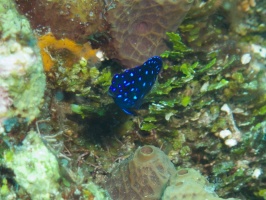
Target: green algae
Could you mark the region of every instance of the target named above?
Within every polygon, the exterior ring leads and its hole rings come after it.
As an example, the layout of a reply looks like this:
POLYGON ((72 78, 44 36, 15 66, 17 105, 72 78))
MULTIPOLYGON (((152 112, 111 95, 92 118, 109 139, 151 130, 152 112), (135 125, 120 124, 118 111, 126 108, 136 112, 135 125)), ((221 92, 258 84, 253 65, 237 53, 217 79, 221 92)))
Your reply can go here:
POLYGON ((49 86, 59 88, 64 91, 74 93, 78 96, 89 97, 93 99, 101 99, 101 95, 107 92, 109 85, 110 85, 112 76, 110 67, 108 66, 100 70, 99 71, 100 63, 94 63, 89 60, 82 58, 70 67, 65 67, 64 61, 59 55, 55 55, 57 60, 56 65, 52 69, 50 73, 54 75, 49 80, 55 84, 49 86), (96 94, 95 90, 100 90, 101 94, 96 94))
POLYGON ((216 58, 213 59, 206 65, 199 70, 198 69, 198 73, 204 73, 211 68, 216 64, 216 58))
POLYGON ((103 69, 100 73, 100 74, 97 78, 93 83, 93 84, 97 85, 101 85, 100 86, 105 88, 104 90, 106 93, 108 89, 111 84, 112 76, 112 74, 110 68, 107 68, 103 69))
POLYGON ((140 129, 144 131, 150 131, 157 128, 158 126, 152 123, 146 122, 145 121, 140 125, 140 129))
POLYGON ((82 116, 82 118, 87 117, 91 115, 102 116, 104 116, 106 112, 106 109, 102 107, 102 106, 98 104, 82 105, 71 104, 71 108, 72 112, 73 112, 82 116))
POLYGON ((107 191, 103 189, 99 186, 92 182, 90 182, 88 183, 83 185, 83 197, 86 198, 91 198, 93 195, 93 199, 98 200, 112 200, 110 196, 107 191))
POLYGON ((266 199, 266 189, 262 189, 260 190, 256 192, 255 191, 255 195, 259 197, 264 197, 262 198, 266 199))
POLYGON ((185 54, 190 53, 191 51, 181 40, 180 34, 179 36, 178 34, 171 32, 167 32, 166 34, 168 37, 170 42, 172 43, 173 47, 171 51, 166 51, 160 55, 163 58, 178 59, 183 58, 185 54))
POLYGON ((151 117, 147 116, 149 117, 144 118, 142 124, 140 125, 140 129, 144 131, 150 131, 157 128, 157 126, 152 122, 156 122, 157 121, 155 117, 151 117))
POLYGON ((181 101, 181 105, 185 107, 188 106, 191 101, 191 98, 188 96, 184 96, 186 97, 183 97, 181 101))
POLYGON ((228 86, 229 81, 228 81, 224 79, 222 79, 222 80, 217 83, 216 83, 209 85, 208 90, 209 91, 217 90, 221 88, 226 86, 227 84, 228 86))
POLYGON ((79 61, 71 67, 66 68, 66 67, 58 65, 58 66, 53 69, 57 71, 56 76, 56 81, 57 87, 63 88, 65 90, 69 92, 84 93, 82 94, 86 95, 90 92, 90 88, 85 86, 85 83, 92 74, 95 75, 94 68, 90 69, 87 67, 88 63, 82 59, 79 61))
MULTIPOLYGON (((237 54, 222 58, 218 52, 207 53, 206 56, 208 62, 204 64, 200 61, 193 60, 187 61, 186 58, 189 54, 179 54, 175 52, 171 55, 168 50, 163 56, 176 61, 172 66, 168 64, 164 68, 161 79, 149 96, 151 103, 149 106, 149 118, 153 121, 148 123, 148 128, 144 130, 156 130, 159 135, 170 143, 171 147, 180 157, 184 157, 183 162, 188 162, 188 157, 192 151, 189 141, 195 141, 194 147, 197 149, 207 148, 209 154, 214 155, 218 154, 225 148, 223 143, 218 139, 204 135, 204 129, 215 134, 222 130, 228 129, 229 123, 220 110, 222 104, 216 101, 225 102, 237 96, 243 96, 243 91, 250 92, 259 91, 260 85, 257 80, 251 80, 255 77, 250 77, 245 70, 245 68, 240 68, 232 74, 228 75, 228 71, 235 69, 239 66, 239 57, 237 54), (179 133, 181 132, 186 133, 188 128, 194 133, 193 136, 179 133), (175 124, 178 128, 178 135, 170 128, 175 126, 175 124), (178 60, 184 55, 185 62, 180 64, 178 60), (205 90, 202 86, 201 92, 197 88, 203 85, 203 83, 207 83, 205 90), (194 121, 189 124, 183 121, 187 119, 194 121), (193 92, 193 89, 189 89, 192 85, 197 92, 193 92), (200 112, 205 112, 201 115, 197 114, 200 112), (167 137, 163 135, 167 132, 167 137), (199 137, 199 141, 194 140, 199 137), (183 116, 186 119, 182 120, 183 116)), ((240 155, 244 153, 251 146, 256 146, 253 140, 257 141, 265 136, 261 135, 255 139, 254 133, 250 134, 246 132, 244 137, 243 135, 241 144, 230 150, 233 155, 227 155, 233 160, 228 162, 221 159, 216 160, 216 164, 212 167, 212 172, 215 177, 218 176, 223 182, 216 185, 220 194, 228 194, 234 187, 241 191, 242 186, 241 183, 247 183, 251 181, 251 177, 246 177, 247 170, 239 167, 235 172, 235 160, 234 155, 240 155), (225 175, 229 172, 232 172, 231 176, 225 175)), ((249 96, 249 100, 254 105, 255 109, 251 109, 254 116, 265 116, 265 107, 263 95, 249 96)), ((261 119, 251 116, 247 116, 242 119, 242 125, 246 127, 250 127, 261 119)), ((180 38, 172 36, 171 40, 175 39, 180 41, 180 38)), ((189 53, 193 53, 192 49, 189 53)))
POLYGON ((2 181, 2 185, 0 191, 0 197, 7 196, 10 192, 10 191, 7 184, 8 183, 7 179, 4 178, 2 181))
POLYGON ((189 146, 183 146, 180 150, 180 156, 184 158, 187 158, 191 153, 192 152, 189 146))

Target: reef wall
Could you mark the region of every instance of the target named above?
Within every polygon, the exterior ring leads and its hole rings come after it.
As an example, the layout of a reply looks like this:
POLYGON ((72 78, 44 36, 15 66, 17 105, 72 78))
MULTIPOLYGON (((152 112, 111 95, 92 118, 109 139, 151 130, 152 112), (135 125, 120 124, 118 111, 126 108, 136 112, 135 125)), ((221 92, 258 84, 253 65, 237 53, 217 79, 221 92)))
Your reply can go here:
MULTIPOLYGON (((10 1, 0 0, 0 40, 1 44, 0 49, 0 114, 0 127, 5 126, 7 132, 13 124, 9 122, 16 120, 14 118, 19 117, 24 118, 26 122, 30 122, 38 116, 40 106, 44 92, 46 81, 43 69, 42 61, 37 44, 28 20, 24 17, 18 14, 14 2, 10 1)), ((0 132, 4 132, 4 129, 0 128, 0 132)))

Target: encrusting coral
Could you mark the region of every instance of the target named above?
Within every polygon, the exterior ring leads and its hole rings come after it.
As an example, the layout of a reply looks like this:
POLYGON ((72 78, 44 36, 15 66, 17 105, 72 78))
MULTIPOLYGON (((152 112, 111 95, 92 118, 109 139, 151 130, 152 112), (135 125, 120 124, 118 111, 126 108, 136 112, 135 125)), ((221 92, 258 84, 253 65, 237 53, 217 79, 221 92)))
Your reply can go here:
POLYGON ((128 0, 123 0, 121 1, 115 1, 113 7, 108 10, 107 17, 107 21, 111 24, 111 28, 110 32, 113 39, 113 43, 114 51, 110 51, 106 52, 109 57, 118 59, 121 63, 129 68, 139 65, 145 61, 150 57, 156 55, 160 55, 167 47, 165 41, 166 38, 165 31, 175 31, 192 5, 193 0, 179 0, 175 1, 171 0, 150 0, 144 1, 138 0, 134 1, 128 0))
POLYGON ((32 199, 40 199, 44 200, 53 199, 61 199, 60 194, 58 191, 59 186, 58 181, 60 176, 59 171, 59 167, 58 162, 55 156, 46 146, 39 135, 35 132, 31 131, 23 141, 23 145, 19 147, 15 150, 7 150, 4 154, 4 158, 2 164, 13 170, 15 174, 15 178, 18 184, 26 190, 30 195, 32 199))
POLYGON ((26 119, 27 122, 30 122, 38 116, 39 112, 39 107, 41 103, 46 83, 45 76, 43 72, 42 60, 28 20, 24 17, 18 14, 15 5, 13 1, 8 1, 0 0, 0 38, 1 45, 0 48, 0 85, 1 83, 0 92, 0 133, 4 131, 1 127, 2 123, 9 118, 13 118, 18 116, 26 119))

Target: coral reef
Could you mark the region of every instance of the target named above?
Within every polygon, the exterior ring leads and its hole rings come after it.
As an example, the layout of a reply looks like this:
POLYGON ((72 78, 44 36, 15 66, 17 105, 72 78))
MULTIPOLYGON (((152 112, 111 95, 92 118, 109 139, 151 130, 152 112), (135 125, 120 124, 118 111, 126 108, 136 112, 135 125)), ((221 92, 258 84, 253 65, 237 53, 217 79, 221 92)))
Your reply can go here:
MULTIPOLYGON (((27 122, 30 122, 38 116, 39 112, 39 107, 42 101, 46 82, 41 58, 35 39, 28 21, 22 16, 17 13, 16 8, 13 2, 1 0, 0 9, 1 16, 0 19, 0 34, 1 38, 0 57, 0 81, 1 85, 0 90, 0 124, 2 124, 5 119, 18 116, 26 119, 27 122)), ((2 128, 0 132, 4 131, 2 128)))
MULTIPOLYGON (((171 177, 169 186, 165 189, 162 199, 163 200, 174 200, 178 199, 183 200, 195 200, 193 199, 202 200, 206 199, 211 200, 221 200, 224 198, 220 198, 215 194, 214 190, 214 186, 210 185, 204 176, 203 176, 197 171, 196 170, 187 168, 188 169, 180 169, 176 172, 175 176, 171 177)), ((236 200, 238 199, 232 198, 226 199, 228 200, 236 200)))
POLYGON ((60 194, 58 190, 59 187, 58 180, 60 178, 58 161, 54 155, 46 146, 43 142, 39 135, 35 132, 31 130, 23 141, 23 145, 14 150, 10 149, 5 152, 3 161, 0 163, 13 170, 15 174, 15 179, 19 185, 25 189, 30 195, 32 199, 41 199, 45 200, 54 199, 60 199, 60 194))
MULTIPOLYGON (((124 188, 128 189, 127 198, 131 195, 137 195, 137 199, 146 198, 140 194, 156 191, 159 198, 175 198, 175 191, 179 191, 179 198, 187 199, 202 195, 217 199, 233 197, 243 199, 261 200, 266 198, 265 182, 266 138, 266 81, 265 0, 193 0, 183 1, 160 0, 149 1, 110 0, 101 1, 39 0, 27 1, 17 0, 17 5, 26 17, 18 15, 12 2, 0 0, 1 41, 0 116, 2 123, 0 139, 0 191, 1 199, 30 199, 30 193, 16 178, 16 171, 2 162, 28 146, 21 144, 29 130, 37 129, 38 133, 57 158, 60 169, 59 192, 58 196, 64 199, 93 199, 110 198, 105 190, 96 185, 103 185, 107 182, 111 195, 119 194, 123 197, 124 188), (106 53, 93 51, 91 47, 105 49, 110 58, 122 59, 123 53, 128 53, 130 58, 136 55, 136 60, 141 62, 139 54, 132 54, 128 50, 139 50, 133 48, 136 34, 144 37, 136 47, 150 51, 159 43, 167 44, 169 48, 161 54, 164 65, 153 88, 143 101, 136 116, 128 116, 119 109, 107 94, 113 75, 121 72, 121 66, 112 59, 97 63, 90 60, 99 56, 101 61, 106 53), (174 166, 168 161, 157 160, 166 174, 162 177, 152 162, 136 160, 137 156, 128 157, 140 146, 145 146, 138 149, 139 155, 144 147, 150 147, 157 154, 156 148, 144 145, 154 145, 167 153, 174 165, 180 167, 177 174, 170 166, 168 172, 164 165, 174 166), (177 31, 164 32, 167 28, 161 24, 165 23, 175 25, 180 23, 179 18, 168 20, 168 14, 163 14, 165 9, 171 11, 178 7, 177 2, 188 7, 174 14, 185 16, 177 31), (45 86, 41 60, 36 43, 40 45, 47 76, 47 82, 44 99, 43 94, 45 86), (39 39, 35 41, 28 21, 25 17, 29 18, 39 39), (161 180, 163 189, 155 184, 148 188, 145 184, 155 183, 154 178, 161 180), (120 40, 120 36, 128 46, 116 47, 116 40, 120 40), (111 24, 112 42, 109 36, 107 22, 111 24), (117 12, 118 18, 111 16, 117 12), (190 169, 196 169, 200 172, 194 172, 190 169), (166 4, 171 5, 171 9, 167 8, 166 4), (116 36, 116 28, 120 28, 116 36), (199 178, 191 180, 191 176, 199 178), (135 192, 140 187, 140 193, 135 192), (205 178, 198 173, 204 174, 205 178)), ((126 67, 135 67, 133 63, 126 67)), ((155 49, 157 55, 161 52, 155 49)))
POLYGON ((114 1, 107 13, 107 20, 111 25, 110 34, 113 39, 112 43, 114 50, 106 52, 109 57, 117 59, 125 66, 129 68, 142 64, 145 61, 150 57, 156 55, 160 55, 167 47, 165 41, 166 38, 165 31, 175 31, 178 26, 182 21, 191 6, 193 1, 183 0, 174 1, 170 0, 141 1, 139 0, 134 1, 126 0, 114 1))
POLYGON ((167 157, 159 148, 152 146, 147 145, 137 149, 133 157, 130 158, 122 163, 113 171, 111 176, 106 183, 106 187, 112 198, 117 200, 128 199, 159 199, 162 195, 163 191, 167 185, 170 177, 175 173, 175 169, 173 165, 167 157))

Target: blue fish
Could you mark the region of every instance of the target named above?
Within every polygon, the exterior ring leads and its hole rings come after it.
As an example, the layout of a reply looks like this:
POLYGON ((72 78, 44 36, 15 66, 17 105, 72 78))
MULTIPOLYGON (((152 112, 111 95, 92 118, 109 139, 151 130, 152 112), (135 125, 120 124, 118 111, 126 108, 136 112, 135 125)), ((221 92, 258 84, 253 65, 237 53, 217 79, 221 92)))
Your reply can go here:
POLYGON ((111 85, 108 92, 110 96, 114 99, 114 101, 125 113, 129 114, 134 115, 134 110, 139 108, 145 96, 152 88, 161 69, 163 64, 162 60, 159 56, 155 56, 148 59, 143 65, 130 69, 126 70, 119 74, 114 75, 111 85))

